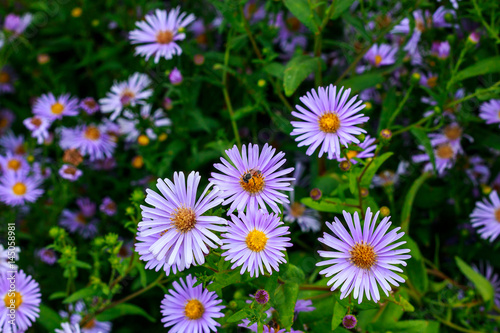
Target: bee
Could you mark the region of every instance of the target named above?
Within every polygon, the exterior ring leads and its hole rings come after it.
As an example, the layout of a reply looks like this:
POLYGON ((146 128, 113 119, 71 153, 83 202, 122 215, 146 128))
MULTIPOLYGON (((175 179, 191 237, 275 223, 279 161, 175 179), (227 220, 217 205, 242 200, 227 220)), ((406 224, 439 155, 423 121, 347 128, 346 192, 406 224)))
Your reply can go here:
POLYGON ((253 179, 255 186, 255 179, 252 178, 255 177, 256 177, 261 175, 261 171, 257 169, 251 168, 248 172, 243 175, 242 180, 246 183, 248 183, 250 179, 253 179))

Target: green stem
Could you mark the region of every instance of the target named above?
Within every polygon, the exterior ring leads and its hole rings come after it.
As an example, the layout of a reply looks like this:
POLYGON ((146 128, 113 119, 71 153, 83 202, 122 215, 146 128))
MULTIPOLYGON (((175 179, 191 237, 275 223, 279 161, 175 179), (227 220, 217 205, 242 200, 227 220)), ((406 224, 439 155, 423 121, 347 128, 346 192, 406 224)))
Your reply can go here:
POLYGON ((396 118, 402 110, 403 107, 407 101, 412 91, 415 86, 415 83, 413 83, 407 91, 404 97, 400 103, 399 104, 397 108, 393 113, 387 124, 387 128, 391 128, 390 127, 395 120, 396 118))

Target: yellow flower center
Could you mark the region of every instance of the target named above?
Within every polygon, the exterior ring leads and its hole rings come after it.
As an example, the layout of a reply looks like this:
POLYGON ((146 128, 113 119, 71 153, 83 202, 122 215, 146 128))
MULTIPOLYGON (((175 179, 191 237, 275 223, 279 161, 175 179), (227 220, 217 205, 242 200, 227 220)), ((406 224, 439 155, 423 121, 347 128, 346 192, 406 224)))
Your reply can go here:
POLYGON ((427 80, 427 84, 430 88, 434 88, 437 84, 437 79, 439 78, 435 77, 429 77, 427 80))
POLYGON ((192 320, 196 320, 202 317, 205 311, 204 307, 200 301, 196 299, 193 299, 189 300, 185 307, 185 315, 188 319, 192 320))
POLYGON ((21 162, 19 160, 15 159, 11 159, 7 164, 7 168, 11 170, 17 171, 21 166, 21 162))
POLYGON ((182 207, 177 209, 172 215, 171 220, 179 232, 185 233, 191 230, 195 227, 196 223, 196 215, 193 208, 182 207))
POLYGON ((376 55, 375 58, 375 66, 379 66, 379 65, 382 61, 383 60, 381 56, 380 55, 376 55))
POLYGON ((358 153, 358 151, 349 150, 348 152, 347 150, 347 156, 350 160, 351 159, 355 157, 357 157, 358 153))
POLYGON ((9 82, 10 80, 10 75, 8 73, 4 72, 0 72, 0 84, 4 84, 9 82))
POLYGON ((255 229, 248 233, 248 234, 245 241, 248 248, 252 251, 256 252, 260 252, 265 249, 265 247, 267 243, 268 237, 262 231, 255 229))
POLYGON ((27 190, 26 186, 24 183, 18 182, 17 183, 16 182, 12 188, 14 194, 20 196, 25 194, 27 190))
POLYGON ((246 173, 241 176, 240 184, 244 190, 252 194, 259 193, 262 191, 265 185, 264 177, 263 177, 262 173, 252 175, 252 178, 251 178, 246 182, 243 180, 246 173))
POLYGON ((333 113, 325 113, 319 120, 319 126, 320 130, 326 133, 336 133, 340 126, 341 125, 340 120, 337 114, 333 113))
POLYGON ((377 256, 374 249, 371 245, 367 244, 362 241, 361 243, 356 243, 349 253, 351 256, 350 261, 357 267, 364 269, 369 269, 375 264, 377 260, 377 256))
POLYGON ((295 217, 299 217, 303 215, 306 209, 306 207, 302 204, 298 202, 295 202, 291 205, 290 210, 291 214, 295 217))
POLYGON ((495 212, 495 217, 498 223, 499 222, 500 224, 500 208, 498 208, 495 212))
POLYGON ((51 106, 51 112, 54 114, 61 114, 63 112, 64 108, 64 107, 61 103, 57 102, 51 106))
POLYGON ((166 31, 160 31, 156 36, 156 41, 160 44, 168 44, 172 42, 174 38, 174 36, 173 32, 169 30, 164 30, 166 31))
POLYGON ((100 135, 100 132, 98 128, 94 126, 89 126, 85 131, 84 135, 87 139, 95 141, 95 140, 99 139, 100 135))
POLYGON ((9 292, 5 295, 4 300, 5 307, 9 307, 12 303, 14 305, 14 309, 16 309, 16 311, 23 302, 23 299, 21 294, 19 292, 15 291, 13 292, 9 292), (8 296, 12 294, 15 294, 11 296, 8 296))
POLYGON ((449 145, 445 144, 446 145, 442 145, 437 148, 436 153, 437 156, 442 159, 449 159, 453 157, 454 155, 453 149, 449 145))
POLYGON ((454 140, 459 139, 462 134, 462 130, 459 126, 455 125, 450 125, 446 127, 445 126, 444 133, 449 140, 454 140))

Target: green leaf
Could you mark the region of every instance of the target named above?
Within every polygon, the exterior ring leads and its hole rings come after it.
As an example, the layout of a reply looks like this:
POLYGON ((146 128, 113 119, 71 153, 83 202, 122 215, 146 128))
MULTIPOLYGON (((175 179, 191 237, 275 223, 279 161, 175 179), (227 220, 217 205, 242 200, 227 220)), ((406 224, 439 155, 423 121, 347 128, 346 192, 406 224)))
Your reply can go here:
POLYGON ((346 10, 350 8, 350 7, 354 2, 356 0, 337 0, 333 2, 334 10, 332 17, 330 18, 333 20, 334 20, 340 17, 346 10))
POLYGON ((278 293, 276 294, 275 307, 279 315, 279 319, 282 326, 289 331, 293 323, 295 305, 297 300, 299 289, 299 284, 294 282, 288 282, 283 284, 278 293))
POLYGON ((49 300, 52 300, 66 297, 66 292, 62 291, 58 291, 60 292, 55 292, 49 296, 49 300))
POLYGON ((296 18, 313 32, 318 32, 319 19, 315 11, 311 10, 308 0, 284 0, 285 5, 296 18))
POLYGON ((298 267, 292 264, 286 263, 288 264, 281 265, 279 275, 284 282, 294 282, 299 284, 303 283, 305 279, 305 275, 303 271, 298 267))
POLYGON ((120 317, 132 315, 138 315, 142 316, 146 318, 151 322, 155 322, 155 318, 151 317, 144 309, 134 304, 123 303, 115 306, 107 310, 96 316, 96 320, 103 322, 113 320, 120 317))
POLYGON ((400 321, 389 325, 387 324, 378 324, 368 325, 367 331, 372 332, 383 332, 404 333, 439 333, 439 322, 434 321, 418 320, 409 320, 407 321, 400 321))
POLYGON ((283 84, 286 96, 291 96, 303 81, 317 68, 319 60, 318 58, 313 58, 307 55, 301 55, 295 57, 288 63, 284 72, 283 84))
POLYGON ((331 323, 331 327, 332 331, 336 329, 340 324, 341 323, 343 318, 347 312, 347 310, 343 305, 338 302, 335 302, 333 314, 331 323))
POLYGON ((243 309, 235 313, 227 319, 227 322, 231 323, 234 322, 238 322, 244 319, 249 317, 248 309, 243 309))
POLYGON ((401 215, 401 228, 403 232, 408 233, 410 221, 410 217, 414 199, 418 191, 422 185, 427 179, 431 177, 431 173, 424 173, 417 178, 410 188, 405 198, 404 204, 401 215))
POLYGON ((358 75, 342 81, 338 86, 344 86, 346 90, 347 88, 351 88, 351 94, 360 91, 373 87, 378 84, 384 82, 384 76, 380 73, 365 73, 367 74, 358 75))
POLYGON ((272 62, 263 67, 263 70, 267 73, 271 75, 280 79, 282 79, 284 74, 285 68, 285 67, 283 64, 275 62, 272 62))
POLYGON ((72 303, 87 297, 94 296, 95 292, 93 287, 88 287, 79 290, 69 296, 65 299, 63 301, 64 304, 72 303))
POLYGON ((360 19, 349 12, 346 12, 342 17, 347 23, 358 31, 365 40, 370 41, 371 41, 371 36, 367 32, 365 28, 365 22, 364 22, 360 19))
POLYGON ((454 81, 460 81, 472 77, 492 73, 500 72, 500 56, 497 56, 485 59, 479 61, 459 72, 457 74, 454 79, 454 81))
POLYGON ((482 275, 474 270, 460 258, 456 255, 455 260, 461 272, 472 282, 479 292, 486 303, 493 299, 494 295, 494 290, 490 282, 482 275))
POLYGON ((387 159, 393 155, 393 153, 392 152, 388 152, 378 157, 375 157, 371 163, 367 168, 360 183, 361 187, 368 188, 370 185, 375 174, 380 167, 387 159))
POLYGON ((430 159, 430 161, 432 164, 434 172, 437 173, 436 169, 435 158, 434 150, 433 149, 430 140, 427 135, 422 129, 416 128, 411 128, 410 131, 417 139, 419 143, 423 146, 430 159))
POLYGON ((315 201, 309 197, 301 199, 301 203, 311 208, 322 212, 341 213, 345 210, 350 213, 353 213, 359 210, 355 207, 351 207, 360 203, 357 199, 347 198, 343 200, 336 198, 323 198, 319 201, 315 201))
POLYGON ((228 272, 220 272, 215 274, 214 282, 207 286, 208 291, 215 291, 236 283, 240 283, 245 281, 249 278, 248 274, 241 275, 239 269, 228 272))
POLYGON ((61 319, 57 312, 52 309, 44 304, 40 304, 39 310, 40 309, 39 315, 40 315, 37 321, 40 324, 48 331, 46 332, 54 332, 55 329, 60 328, 61 323, 61 319))

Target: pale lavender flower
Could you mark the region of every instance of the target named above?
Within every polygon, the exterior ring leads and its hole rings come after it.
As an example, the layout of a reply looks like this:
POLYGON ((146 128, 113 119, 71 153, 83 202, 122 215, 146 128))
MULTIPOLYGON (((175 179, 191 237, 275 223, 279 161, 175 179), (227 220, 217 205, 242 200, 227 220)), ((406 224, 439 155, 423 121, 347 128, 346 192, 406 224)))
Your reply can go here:
POLYGON ((292 111, 292 115, 303 121, 292 121, 291 123, 294 128, 291 134, 292 136, 299 135, 295 140, 299 142, 298 147, 308 145, 307 155, 311 156, 316 149, 321 145, 319 153, 319 158, 326 152, 328 155, 328 159, 340 158, 340 143, 346 147, 352 142, 357 143, 361 142, 354 136, 366 132, 366 131, 356 126, 366 122, 370 118, 357 113, 367 106, 360 100, 355 103, 356 95, 348 101, 351 88, 343 92, 344 86, 337 92, 337 86, 330 85, 328 88, 319 87, 318 94, 314 89, 299 99, 309 108, 306 109, 299 105, 295 105, 299 112, 292 111))
POLYGON ((500 308, 500 278, 498 274, 494 272, 494 267, 488 262, 487 261, 485 265, 483 262, 480 262, 479 267, 475 265, 472 265, 472 268, 477 272, 484 276, 491 284, 494 290, 494 301, 496 306, 500 308))
POLYGON ((45 94, 36 99, 36 101, 33 107, 33 113, 38 116, 47 118, 51 120, 60 119, 64 116, 74 116, 78 115, 78 99, 73 97, 69 94, 64 94, 57 97, 50 93, 49 94, 45 94))
POLYGON ((473 141, 472 137, 463 134, 463 128, 457 123, 451 123, 443 128, 443 130, 439 133, 433 133, 429 134, 430 141, 433 147, 439 146, 444 144, 448 144, 452 146, 453 150, 458 153, 463 153, 463 149, 461 145, 461 140, 463 136, 469 139, 469 141, 473 141))
POLYGON ((396 172, 389 170, 385 170, 378 174, 373 177, 372 184, 373 186, 377 187, 393 186, 398 184, 400 176, 406 174, 409 166, 409 162, 405 161, 401 161, 398 166, 396 172))
POLYGON ((500 99, 493 99, 480 105, 480 112, 479 114, 480 118, 484 119, 488 125, 489 124, 500 123, 500 99))
POLYGON ((315 308, 311 300, 299 300, 301 299, 297 300, 294 310, 294 311, 296 314, 302 312, 311 312, 315 310, 315 308))
POLYGON ((42 195, 44 191, 38 187, 43 183, 41 178, 35 176, 31 176, 24 172, 8 172, 0 176, 0 201, 10 206, 20 206, 30 202, 34 202, 42 195))
POLYGON ((489 197, 490 201, 486 200, 476 202, 475 208, 470 216, 472 226, 476 228, 481 238, 488 240, 492 243, 500 234, 500 200, 496 189, 490 193, 489 197))
POLYGON ((471 156, 468 160, 468 168, 466 169, 466 173, 469 177, 474 185, 486 184, 490 176, 490 170, 483 158, 477 156, 471 156))
POLYGON ((395 55, 398 49, 387 44, 374 44, 365 55, 364 59, 368 61, 372 66, 377 67, 394 64, 396 60, 395 55))
POLYGON ((8 130, 15 119, 15 115, 14 114, 11 110, 7 109, 1 109, 0 112, 0 136, 2 135, 8 130))
POLYGON ((219 304, 222 302, 214 291, 209 291, 200 284, 195 286, 197 279, 188 274, 185 280, 181 278, 173 283, 173 289, 170 289, 161 303, 162 323, 164 323, 164 327, 170 327, 168 331, 172 333, 191 332, 208 333, 212 331, 217 332, 217 327, 221 325, 214 319, 223 317, 224 315, 221 310, 226 307, 219 304))
POLYGON ((59 170, 58 172, 61 177, 65 179, 69 180, 73 182, 79 179, 83 173, 81 170, 72 165, 68 164, 63 164, 59 170))
POLYGON ((10 152, 13 154, 26 156, 27 152, 25 147, 25 143, 24 136, 22 135, 17 136, 13 133, 11 131, 0 137, 0 147, 2 147, 6 152, 10 152))
POLYGON ((5 29, 12 32, 14 36, 18 36, 22 34, 30 24, 32 22, 33 16, 32 14, 28 13, 27 13, 22 16, 20 16, 10 13, 5 18, 4 25, 4 29, 5 29))
POLYGON ((421 73, 420 76, 420 84, 424 86, 430 88, 435 88, 438 82, 438 77, 436 74, 429 72, 427 73, 421 73))
POLYGON ((172 125, 172 121, 168 118, 163 110, 159 108, 152 112, 152 105, 146 104, 141 106, 140 115, 138 116, 134 113, 126 110, 121 117, 116 120, 119 127, 119 131, 121 135, 125 135, 125 140, 128 142, 137 142, 138 137, 142 134, 141 127, 140 129, 141 124, 146 127, 144 131, 149 138, 153 140, 157 139, 157 135, 154 130, 158 131, 169 132, 167 127, 172 125))
POLYGON ((57 262, 57 256, 54 250, 50 248, 41 248, 43 249, 39 249, 36 253, 38 257, 39 257, 41 261, 49 265, 52 265, 57 262))
POLYGON ((174 85, 179 85, 182 83, 183 79, 183 77, 180 71, 176 67, 170 72, 169 77, 170 82, 174 85))
POLYGON ((49 137, 49 133, 48 129, 49 129, 53 121, 48 118, 40 116, 34 116, 23 120, 23 123, 27 129, 31 131, 31 136, 37 139, 37 143, 40 144, 44 143, 49 137))
POLYGON ((73 325, 67 322, 61 324, 61 329, 55 329, 55 333, 81 333, 80 327, 78 323, 77 323, 73 325))
POLYGON ((99 100, 101 111, 103 113, 112 113, 109 119, 113 120, 121 113, 124 108, 134 107, 138 104, 142 105, 146 103, 145 100, 151 96, 154 90, 150 89, 146 89, 152 82, 146 74, 135 73, 129 77, 127 81, 115 82, 112 87, 110 92, 107 93, 105 98, 99 100))
POLYGON ((30 171, 30 167, 24 156, 19 155, 15 155, 8 151, 5 156, 0 155, 0 171, 4 173, 11 173, 22 172, 26 174, 30 171))
POLYGON ((369 207, 366 212, 363 228, 360 221, 357 211, 354 215, 354 223, 351 214, 343 212, 345 220, 349 228, 349 233, 345 228, 341 221, 335 217, 335 222, 326 224, 335 236, 326 233, 318 240, 336 251, 318 251, 319 255, 327 260, 319 262, 316 266, 330 266, 319 272, 328 278, 333 276, 326 285, 332 285, 332 291, 341 286, 340 291, 340 299, 346 298, 353 291, 353 298, 361 303, 364 295, 377 303, 380 299, 379 286, 388 297, 391 290, 389 283, 395 286, 399 286, 398 282, 402 283, 406 281, 393 271, 404 272, 400 268, 394 265, 400 264, 406 266, 405 260, 411 258, 409 249, 394 249, 406 243, 405 241, 394 243, 403 236, 403 232, 398 233, 400 226, 387 233, 391 224, 390 217, 385 217, 375 229, 379 211, 373 216, 369 207))
MULTIPOLYGON (((435 158, 436 169, 438 176, 443 176, 446 174, 446 170, 452 168, 455 164, 457 152, 456 148, 448 143, 445 143, 434 147, 433 151, 435 158)), ((413 162, 417 163, 426 162, 424 166, 424 171, 427 172, 433 171, 433 166, 427 153, 426 154, 423 145, 418 147, 425 153, 414 155, 412 158, 413 162)))
POLYGON ((279 263, 286 263, 285 254, 286 247, 291 247, 290 238, 285 236, 290 234, 288 227, 282 226, 283 224, 277 215, 268 213, 267 211, 250 209, 246 214, 239 212, 238 217, 232 214, 226 233, 222 234, 223 241, 222 249, 226 251, 222 255, 226 261, 231 261, 232 265, 231 270, 241 266, 240 274, 244 274, 247 270, 251 277, 265 274, 264 269, 271 275, 274 270, 279 271, 279 263))
POLYGON ((99 208, 101 209, 99 210, 109 216, 112 216, 116 214, 117 210, 117 206, 115 202, 109 197, 105 197, 102 202, 99 208))
POLYGON ((12 93, 15 91, 14 87, 14 83, 17 79, 17 76, 12 67, 8 66, 4 66, 4 67, 0 69, 0 94, 12 93))
MULTIPOLYGON (((69 304, 68 306, 71 316, 66 311, 60 311, 59 313, 62 318, 69 320, 69 324, 74 327, 79 327, 79 323, 88 313, 85 303, 82 301, 78 301, 74 304, 69 304)), ((102 322, 94 319, 87 322, 84 326, 80 328, 81 331, 76 330, 74 331, 68 331, 74 333, 110 333, 112 328, 112 322, 102 322)), ((67 333, 65 330, 63 333, 67 333)))
POLYGON ((432 45, 431 52, 433 55, 441 59, 445 59, 448 58, 450 50, 450 46, 448 41, 441 42, 437 41, 434 41, 432 45))
POLYGON ((91 97, 87 97, 83 99, 82 99, 79 104, 79 107, 83 110, 88 114, 91 115, 99 111, 99 105, 95 100, 95 99, 91 97))
POLYGON ((295 50, 298 47, 305 49, 307 45, 307 39, 305 35, 307 30, 303 24, 295 17, 290 14, 287 18, 285 12, 279 12, 274 19, 272 19, 269 23, 270 26, 275 26, 278 30, 278 35, 275 39, 274 42, 280 45, 281 48, 285 54, 286 57, 289 57, 295 50))
POLYGON ((112 157, 116 144, 115 140, 107 132, 106 126, 102 125, 81 125, 74 128, 62 128, 61 135, 60 145, 62 149, 70 149, 77 148, 83 156, 88 155, 91 161, 112 157))
POLYGON ((271 147, 266 143, 260 152, 258 145, 249 144, 247 152, 247 146, 243 144, 241 153, 236 145, 232 148, 225 151, 229 161, 221 157, 221 163, 214 164, 214 167, 222 173, 217 173, 213 172, 210 181, 216 185, 221 191, 219 196, 224 199, 223 205, 231 204, 227 214, 229 215, 235 210, 242 211, 246 208, 249 210, 256 210, 259 205, 261 209, 267 209, 266 204, 269 205, 274 212, 279 213, 280 211, 278 204, 289 203, 287 195, 278 191, 291 191, 293 190, 289 182, 295 180, 292 178, 282 177, 294 171, 290 168, 278 171, 279 168, 285 164, 284 153, 280 152, 275 155, 276 149, 271 147))
POLYGON ((59 224, 65 227, 69 232, 74 233, 79 233, 83 238, 88 239, 93 238, 97 234, 97 230, 98 220, 94 218, 96 210, 96 203, 91 202, 89 198, 80 198, 75 201, 79 209, 77 212, 69 209, 63 209, 59 224))
POLYGON ((172 59, 174 55, 180 55, 183 51, 177 43, 185 39, 186 36, 184 32, 186 26, 195 20, 195 16, 192 14, 180 13, 180 6, 168 12, 164 10, 157 9, 154 15, 145 15, 145 21, 136 22, 137 29, 130 32, 129 37, 132 44, 142 44, 137 46, 135 54, 143 56, 148 60, 152 56, 154 56, 154 62, 158 63, 161 57, 167 60, 172 59))

